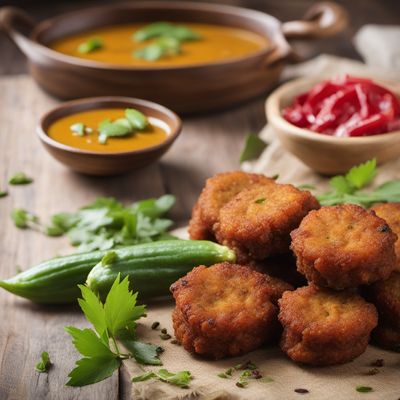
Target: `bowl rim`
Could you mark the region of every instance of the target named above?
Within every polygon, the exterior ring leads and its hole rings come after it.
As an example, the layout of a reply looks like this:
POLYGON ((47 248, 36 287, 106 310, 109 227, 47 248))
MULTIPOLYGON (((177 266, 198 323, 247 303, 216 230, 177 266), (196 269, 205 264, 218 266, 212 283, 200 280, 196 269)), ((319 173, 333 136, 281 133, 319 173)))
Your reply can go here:
POLYGON ((85 155, 102 158, 114 158, 147 154, 164 148, 168 148, 178 137, 182 130, 182 121, 176 113, 161 104, 137 98, 120 96, 101 96, 97 97, 90 97, 74 100, 64 102, 49 110, 40 117, 36 127, 36 134, 43 143, 53 148, 78 155, 85 155), (54 119, 54 121, 68 115, 72 115, 75 112, 79 112, 79 107, 87 105, 88 107, 83 110, 92 110, 99 109, 101 104, 106 104, 108 103, 119 103, 124 107, 129 106, 133 107, 142 106, 157 111, 173 120, 177 126, 174 129, 169 122, 164 120, 171 130, 166 140, 153 146, 135 150, 108 153, 81 149, 61 143, 50 137, 47 133, 45 127, 48 122, 55 114, 67 111, 66 113, 54 119))
MULTIPOLYGON (((356 137, 338 137, 329 135, 319 134, 308 129, 298 127, 289 122, 283 117, 281 112, 282 108, 280 103, 283 96, 289 91, 295 89, 299 91, 293 97, 298 95, 305 91, 310 89, 313 85, 324 80, 337 76, 332 74, 329 76, 325 75, 321 75, 311 78, 301 78, 295 79, 283 84, 269 95, 265 104, 267 120, 278 126, 285 134, 300 138, 323 143, 328 143, 344 145, 351 145, 370 144, 382 141, 389 141, 396 138, 400 139, 400 130, 397 130, 385 133, 368 136, 356 137)), ((371 79, 383 86, 388 87, 399 96, 400 93, 400 86, 398 82, 380 79, 372 74, 362 74, 363 77, 371 79), (393 87, 399 88, 394 90, 393 87)))
MULTIPOLYGON (((208 67, 228 67, 232 65, 239 64, 244 61, 255 60, 261 57, 266 57, 275 50, 282 47, 281 41, 287 42, 281 30, 281 21, 269 14, 256 10, 216 3, 199 3, 192 1, 179 2, 177 1, 159 1, 155 0, 145 1, 144 0, 133 3, 124 3, 110 4, 94 7, 88 7, 80 10, 67 12, 44 20, 35 25, 28 39, 39 47, 40 51, 57 61, 67 63, 74 66, 104 70, 124 71, 147 72, 178 71, 202 69, 208 67), (243 18, 249 18, 257 20, 270 28, 276 31, 268 37, 269 43, 264 48, 246 55, 216 62, 209 62, 156 67, 136 66, 122 65, 95 61, 68 55, 52 49, 37 39, 45 31, 52 28, 59 21, 86 13, 87 15, 97 13, 103 13, 109 10, 120 9, 155 9, 159 8, 163 9, 167 8, 181 10, 203 10, 221 14, 225 12, 236 15, 243 18), (268 25, 265 21, 269 21, 268 25)), ((264 37, 260 33, 259 36, 264 37)))

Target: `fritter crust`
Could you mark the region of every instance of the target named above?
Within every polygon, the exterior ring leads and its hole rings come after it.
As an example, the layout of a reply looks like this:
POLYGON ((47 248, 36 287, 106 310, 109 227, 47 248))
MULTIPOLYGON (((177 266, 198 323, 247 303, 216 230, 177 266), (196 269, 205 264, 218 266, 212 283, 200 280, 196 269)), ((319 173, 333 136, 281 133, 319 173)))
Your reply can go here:
POLYGON ((307 191, 302 191, 291 185, 276 184, 270 185, 255 185, 243 190, 224 206, 220 209, 219 221, 213 226, 218 242, 234 249, 241 260, 244 258, 262 260, 274 254, 288 252, 290 241, 290 232, 298 226, 303 218, 311 210, 319 208, 319 202, 307 191))
POLYGON ((217 222, 221 208, 242 190, 255 184, 275 184, 274 180, 267 177, 261 174, 246 173, 241 171, 234 171, 218 174, 206 180, 205 186, 201 193, 192 213, 192 218, 189 224, 189 233, 191 239, 196 240, 208 239, 213 236, 213 225, 217 222))
POLYGON ((281 341, 281 348, 291 359, 297 362, 312 365, 331 365, 348 362, 355 358, 364 352, 368 344, 370 333, 377 324, 377 313, 375 307, 356 294, 344 291, 338 292, 311 285, 289 292, 285 292, 279 302, 280 309, 279 320, 285 329, 281 341))
POLYGON ((378 311, 380 320, 383 324, 390 324, 400 331, 400 272, 395 271, 387 280, 377 282, 366 288, 367 296, 368 300, 375 305, 378 311))
POLYGON ((385 220, 391 228, 394 233, 398 235, 398 239, 395 244, 395 250, 397 262, 396 261, 397 270, 400 271, 400 201, 395 203, 382 203, 376 204, 371 208, 377 215, 385 220))
POLYGON ((176 307, 173 313, 173 323, 176 339, 190 352, 216 359, 232 356, 236 356, 256 349, 268 340, 273 338, 279 330, 279 325, 277 321, 277 307, 271 302, 280 296, 285 288, 277 285, 276 281, 245 266, 226 263, 221 263, 207 268, 203 266, 196 267, 184 277, 180 279, 171 286, 171 290, 176 302, 176 307))
POLYGON ((395 257, 394 246, 397 236, 383 219, 357 205, 346 204, 342 205, 323 207, 319 210, 310 212, 303 220, 298 228, 291 233, 292 242, 291 247, 297 259, 297 265, 298 271, 304 274, 309 282, 313 282, 318 285, 333 288, 338 290, 365 284, 369 284, 388 277, 395 268, 395 257))
POLYGON ((400 329, 395 328, 389 324, 383 324, 379 323, 378 327, 372 332, 372 336, 374 343, 381 347, 389 350, 393 350, 399 352, 400 350, 400 329))

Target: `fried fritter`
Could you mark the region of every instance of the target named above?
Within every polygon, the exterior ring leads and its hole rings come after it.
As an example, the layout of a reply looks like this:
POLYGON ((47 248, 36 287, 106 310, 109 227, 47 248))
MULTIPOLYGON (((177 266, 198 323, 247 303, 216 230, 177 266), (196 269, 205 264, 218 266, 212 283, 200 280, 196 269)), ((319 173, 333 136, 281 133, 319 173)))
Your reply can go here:
POLYGON ((382 324, 380 321, 377 328, 373 330, 372 335, 373 341, 379 346, 389 350, 393 350, 399 352, 400 350, 400 329, 395 328, 389 324, 382 324))
POLYGON ((395 203, 384 203, 376 204, 371 208, 377 215, 385 220, 391 228, 393 232, 397 234, 398 238, 395 244, 395 250, 397 261, 397 270, 400 270, 400 202, 395 203))
POLYGON ((197 202, 193 209, 192 216, 189 225, 189 229, 190 239, 197 240, 209 239, 213 237, 213 225, 217 222, 221 208, 242 190, 255 184, 275 184, 274 180, 267 177, 261 174, 255 174, 238 171, 221 173, 208 179, 204 188, 201 193, 197 202))
POLYGON ((383 219, 357 205, 347 204, 343 205, 323 207, 319 210, 310 212, 302 221, 298 229, 291 233, 292 241, 291 248, 297 258, 297 269, 306 276, 307 280, 321 286, 333 288, 338 290, 365 284, 369 284, 388 277, 395 268, 395 257, 394 244, 397 238, 388 225, 383 219))
POLYGON ((220 263, 207 268, 203 266, 196 267, 184 277, 180 279, 171 286, 171 290, 176 302, 176 307, 173 313, 173 324, 177 340, 182 343, 183 347, 190 352, 214 359, 239 355, 253 350, 274 337, 279 330, 279 325, 277 319, 277 307, 273 304, 287 287, 281 283, 253 270, 249 267, 226 263, 220 263))
POLYGON ((387 280, 377 282, 366 288, 367 296, 368 300, 375 305, 379 313, 380 323, 390 324, 400 331, 400 272, 395 271, 387 280))
POLYGON ((298 226, 303 218, 311 210, 319 208, 319 202, 307 191, 302 191, 291 185, 276 184, 270 185, 255 185, 243 190, 224 206, 220 209, 219 220, 214 226, 217 241, 235 250, 239 260, 248 259, 262 260, 274 254, 288 252, 290 241, 290 232, 298 226))
POLYGON ((368 344, 371 331, 377 324, 377 313, 375 307, 356 294, 344 291, 338 292, 311 285, 289 292, 285 292, 279 302, 280 309, 279 319, 285 329, 281 341, 281 348, 291 359, 297 362, 312 365, 331 365, 349 362, 364 352, 368 344))

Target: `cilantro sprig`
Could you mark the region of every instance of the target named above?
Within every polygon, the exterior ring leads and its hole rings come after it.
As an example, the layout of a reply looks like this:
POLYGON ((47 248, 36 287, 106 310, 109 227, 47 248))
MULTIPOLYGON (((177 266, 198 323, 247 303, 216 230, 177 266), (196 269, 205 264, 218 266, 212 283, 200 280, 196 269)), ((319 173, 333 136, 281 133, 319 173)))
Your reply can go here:
POLYGON ((121 281, 119 274, 103 304, 89 288, 83 285, 79 285, 83 297, 77 300, 87 320, 92 324, 94 329, 81 329, 71 326, 64 328, 71 336, 75 348, 83 357, 76 362, 76 366, 69 374, 68 386, 82 386, 98 382, 112 375, 114 371, 120 367, 122 360, 132 358, 141 364, 152 365, 162 365, 159 355, 162 350, 157 346, 137 341, 135 335, 136 321, 145 315, 146 308, 142 305, 136 305, 137 294, 129 290, 129 282, 128 277, 121 281), (122 352, 118 344, 120 338, 129 352, 122 352))
POLYGON ((162 217, 168 212, 175 202, 174 195, 164 195, 157 199, 148 199, 126 206, 112 198, 99 198, 94 202, 81 208, 76 213, 61 213, 52 215, 50 225, 42 225, 38 217, 23 209, 15 209, 12 214, 12 219, 17 227, 35 229, 49 236, 58 236, 67 235, 72 245, 77 246, 80 253, 98 249, 102 250, 171 238, 166 232, 172 226, 172 221, 162 217))
POLYGON ((396 180, 388 181, 379 186, 375 189, 370 191, 360 190, 367 187, 373 180, 377 173, 376 159, 373 159, 352 168, 344 175, 334 176, 330 181, 331 190, 316 196, 322 206, 327 206, 348 203, 358 204, 364 207, 369 207, 375 203, 384 202, 400 202, 400 180, 396 180))

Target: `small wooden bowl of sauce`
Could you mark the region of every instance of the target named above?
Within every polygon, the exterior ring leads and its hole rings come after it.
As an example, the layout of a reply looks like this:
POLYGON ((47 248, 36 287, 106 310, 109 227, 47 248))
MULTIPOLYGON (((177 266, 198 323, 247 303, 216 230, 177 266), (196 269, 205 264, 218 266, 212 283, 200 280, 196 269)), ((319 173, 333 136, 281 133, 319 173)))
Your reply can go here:
POLYGON ((179 117, 172 111, 158 104, 144 100, 125 97, 96 97, 67 102, 51 110, 42 117, 37 128, 39 138, 49 153, 57 160, 75 171, 92 175, 104 176, 117 174, 143 167, 157 160, 165 153, 180 134, 182 123, 179 117), (118 123, 129 125, 127 117, 127 110, 142 119, 143 126, 127 128, 128 132, 112 129, 102 131, 101 126, 118 123), (113 135, 105 136, 104 132, 109 132, 114 131, 113 135))

